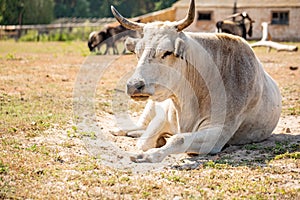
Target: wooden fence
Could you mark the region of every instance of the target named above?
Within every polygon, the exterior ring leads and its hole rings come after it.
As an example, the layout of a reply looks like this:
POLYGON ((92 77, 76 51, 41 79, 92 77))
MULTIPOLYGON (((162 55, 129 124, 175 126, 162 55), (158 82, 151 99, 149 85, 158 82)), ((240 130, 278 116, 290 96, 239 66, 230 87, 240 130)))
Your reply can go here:
POLYGON ((22 35, 27 33, 29 30, 33 30, 37 31, 37 37, 38 39, 41 34, 48 34, 52 31, 57 31, 57 30, 61 33, 66 30, 68 31, 66 32, 70 32, 75 28, 80 28, 84 29, 85 28, 102 27, 107 24, 114 22, 116 20, 113 18, 106 18, 98 20, 95 22, 88 22, 90 21, 76 23, 78 22, 72 22, 64 21, 64 22, 52 24, 30 25, 0 25, 0 39, 11 38, 19 39, 22 35))
MULTIPOLYGON (((97 28, 105 25, 116 26, 120 24, 113 18, 93 19, 70 19, 61 19, 57 20, 55 24, 41 25, 14 25, 0 26, 0 39, 7 38, 7 37, 12 38, 19 39, 22 35, 27 33, 27 31, 32 30, 37 30, 37 40, 39 40, 40 35, 45 34, 49 34, 50 31, 57 30, 61 33, 66 30, 70 33, 75 28, 83 28, 81 29, 90 28, 90 32, 93 31, 93 27, 97 28)), ((131 19, 135 21, 139 20, 141 22, 146 23, 154 21, 175 21, 175 8, 173 7, 140 16, 131 19)))

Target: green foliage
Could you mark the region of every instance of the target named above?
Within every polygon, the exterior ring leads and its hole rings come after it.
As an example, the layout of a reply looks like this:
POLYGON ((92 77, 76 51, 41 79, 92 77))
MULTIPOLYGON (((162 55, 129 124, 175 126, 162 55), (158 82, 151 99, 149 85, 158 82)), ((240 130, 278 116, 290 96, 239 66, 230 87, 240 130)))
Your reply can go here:
POLYGON ((110 5, 114 5, 125 17, 133 17, 159 10, 172 6, 172 4, 176 2, 178 0, 104 0, 100 9, 102 11, 100 16, 98 15, 100 17, 113 17, 113 16, 110 10, 110 5))
POLYGON ((133 17, 166 8, 171 6, 178 0, 96 0, 98 1, 92 0, 0 0, 0 24, 3 25, 32 24, 46 24, 51 23, 54 18, 72 17, 83 18, 93 17, 98 18, 109 17, 113 17, 110 8, 113 4, 125 17, 133 17))
POLYGON ((155 10, 159 10, 169 7, 178 0, 165 0, 163 1, 157 1, 155 4, 155 10))
POLYGON ((50 23, 53 19, 54 0, 0 0, 0 24, 6 25, 29 24, 45 24, 50 23))
POLYGON ((27 42, 32 41, 36 41, 37 35, 37 31, 31 30, 32 31, 28 31, 26 35, 22 36, 19 40, 20 41, 29 41, 27 42))
POLYGON ((24 4, 24 9, 23 24, 46 24, 51 23, 51 22, 53 19, 53 10, 54 4, 53 0, 26 0, 24 4))
POLYGON ((94 17, 98 18, 109 17, 113 17, 110 8, 111 5, 114 5, 124 16, 129 17, 133 17, 150 12, 166 8, 171 6, 171 5, 178 0, 100 0, 96 1, 92 0, 79 0, 75 1, 69 0, 55 0, 55 6, 54 13, 56 18, 65 17, 94 17))
POLYGON ((19 20, 19 16, 22 12, 23 10, 24 4, 22 1, 18 0, 0 0, 0 23, 1 25, 14 24, 18 24, 19 20))
POLYGON ((79 0, 75 1, 71 0, 55 0, 54 12, 55 18, 68 17, 89 17, 90 15, 90 1, 88 0, 79 0))

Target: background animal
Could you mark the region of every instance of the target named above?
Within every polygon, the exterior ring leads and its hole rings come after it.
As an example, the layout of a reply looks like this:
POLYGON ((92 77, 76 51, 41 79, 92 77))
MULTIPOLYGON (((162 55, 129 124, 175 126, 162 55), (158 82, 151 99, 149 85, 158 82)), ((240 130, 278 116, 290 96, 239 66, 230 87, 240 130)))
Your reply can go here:
MULTIPOLYGON (((138 34, 135 31, 127 29, 121 25, 117 25, 119 26, 108 26, 101 30, 102 31, 94 32, 90 33, 90 35, 88 41, 88 46, 90 50, 91 51, 95 51, 96 48, 99 52, 101 45, 106 45, 106 50, 105 48, 104 54, 106 54, 110 53, 109 49, 113 49, 113 54, 119 54, 119 52, 117 46, 117 42, 124 42, 125 38, 129 36, 133 37, 137 37, 138 34)), ((121 52, 125 54, 126 49, 124 48, 125 49, 121 52)))
POLYGON ((107 35, 106 30, 102 30, 97 32, 95 31, 91 32, 89 36, 88 43, 89 50, 92 52, 96 50, 99 51, 102 45, 106 45, 106 49, 104 53, 105 54, 107 54, 109 48, 113 48, 115 46, 110 42, 106 41, 107 37, 107 35))
POLYGON ((191 33, 182 31, 194 21, 195 13, 195 1, 191 0, 187 16, 182 20, 174 22, 154 22, 146 24, 133 22, 125 18, 112 7, 112 11, 117 20, 126 28, 136 30, 143 30, 143 37, 132 41, 130 47, 137 54, 138 62, 135 71, 128 80, 126 85, 127 93, 133 100, 146 100, 150 98, 161 103, 155 108, 152 120, 138 141, 138 146, 145 152, 131 156, 131 160, 135 162, 161 162, 168 154, 184 153, 209 154, 219 153, 226 144, 243 144, 261 141, 269 137, 277 124, 281 113, 281 97, 278 87, 271 77, 265 72, 260 62, 247 42, 239 37, 220 33, 191 33), (162 145, 158 140, 165 141, 161 138, 166 139, 166 144, 162 145), (166 132, 171 138, 165 138, 166 132))
POLYGON ((231 34, 240 36, 244 38, 245 40, 247 37, 247 33, 250 38, 252 35, 253 30, 253 25, 252 25, 255 21, 251 19, 247 13, 245 12, 241 12, 243 13, 237 13, 233 15, 228 17, 228 18, 232 18, 235 20, 229 21, 231 20, 224 20, 216 22, 217 32, 223 32, 231 34), (238 20, 235 19, 237 18, 242 18, 238 20))

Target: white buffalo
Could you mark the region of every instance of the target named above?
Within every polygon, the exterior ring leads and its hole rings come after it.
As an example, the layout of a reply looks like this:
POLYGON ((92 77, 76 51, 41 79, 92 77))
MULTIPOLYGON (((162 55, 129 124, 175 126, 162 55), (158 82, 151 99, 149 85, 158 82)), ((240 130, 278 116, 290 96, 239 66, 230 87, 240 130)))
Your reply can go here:
POLYGON ((182 31, 193 22, 195 14, 195 2, 191 0, 188 13, 184 20, 176 22, 154 22, 145 24, 130 21, 118 13, 112 5, 112 11, 117 20, 126 28, 134 30, 143 30, 143 39, 128 39, 127 45, 131 51, 136 52, 138 63, 134 73, 127 82, 127 93, 133 100, 146 100, 150 98, 154 100, 144 113, 145 131, 138 140, 138 147, 144 151, 131 157, 134 162, 161 162, 167 155, 179 153, 213 154, 220 152, 226 144, 243 144, 261 141, 269 137, 277 124, 281 113, 281 96, 277 85, 264 70, 260 62, 247 42, 240 37, 222 33, 192 33, 182 31))

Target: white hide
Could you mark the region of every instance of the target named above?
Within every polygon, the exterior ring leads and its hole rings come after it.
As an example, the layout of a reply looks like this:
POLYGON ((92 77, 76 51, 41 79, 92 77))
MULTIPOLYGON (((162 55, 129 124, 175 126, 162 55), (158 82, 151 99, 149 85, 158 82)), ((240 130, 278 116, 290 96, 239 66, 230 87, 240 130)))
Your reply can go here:
POLYGON ((138 147, 146 152, 130 157, 135 162, 161 162, 168 154, 185 153, 195 153, 200 154, 219 153, 226 144, 244 144, 264 140, 271 134, 278 122, 281 110, 281 97, 278 87, 271 77, 265 72, 260 62, 247 42, 240 37, 227 34, 178 32, 174 22, 154 22, 143 25, 143 38, 135 42, 135 52, 139 60, 134 73, 127 83, 127 93, 134 99, 145 100, 148 96, 155 101, 156 108, 152 110, 151 119, 138 143, 138 147), (156 149, 160 139, 167 139, 166 144, 156 149), (165 137, 166 133, 170 138, 165 137))

